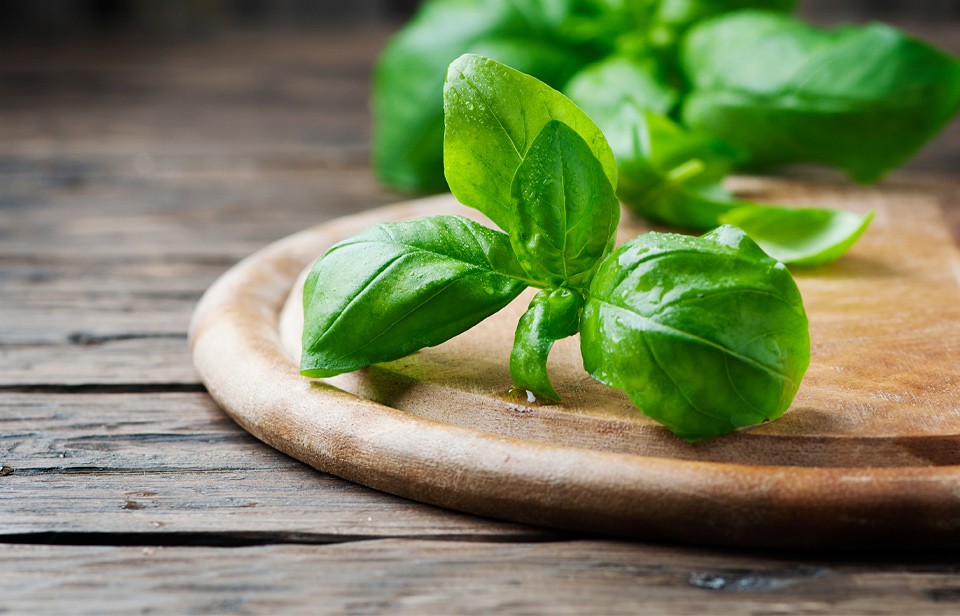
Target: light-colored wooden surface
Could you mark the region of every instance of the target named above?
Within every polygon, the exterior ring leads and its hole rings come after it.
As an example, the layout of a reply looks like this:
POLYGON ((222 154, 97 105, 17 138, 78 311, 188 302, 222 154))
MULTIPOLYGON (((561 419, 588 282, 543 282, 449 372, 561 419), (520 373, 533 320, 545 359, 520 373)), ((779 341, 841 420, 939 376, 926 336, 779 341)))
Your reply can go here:
MULTIPOLYGON (((5 47, 0 57, 0 593, 0 610, 12 613, 435 613, 758 614, 954 614, 960 599, 960 572, 953 551, 890 552, 884 542, 868 553, 760 552, 600 539, 499 522, 404 500, 320 473, 256 441, 223 415, 207 395, 190 363, 185 330, 200 294, 239 259, 284 236, 339 216, 402 199, 376 184, 368 166, 368 69, 388 30, 343 28, 340 32, 275 35, 257 33, 166 44, 160 41, 55 42, 5 47)), ((920 169, 955 175, 960 143, 957 122, 917 160, 920 169)), ((960 238, 960 203, 948 196, 940 205, 960 238)), ((937 40, 956 51, 960 36, 946 24, 937 40)))

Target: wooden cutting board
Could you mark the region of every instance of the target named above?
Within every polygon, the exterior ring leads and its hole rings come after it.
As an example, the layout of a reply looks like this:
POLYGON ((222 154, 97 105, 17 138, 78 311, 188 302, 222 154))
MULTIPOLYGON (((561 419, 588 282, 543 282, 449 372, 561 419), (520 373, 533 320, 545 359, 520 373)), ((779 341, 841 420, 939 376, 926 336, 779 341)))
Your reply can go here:
MULTIPOLYGON (((489 320, 453 340, 402 359, 324 381, 299 377, 297 366, 302 315, 298 277, 330 245, 378 222, 447 213, 483 218, 446 196, 409 202, 333 221, 281 241, 239 263, 207 292, 190 327, 194 361, 212 395, 235 420, 260 439, 321 470, 405 497, 499 518, 603 533, 740 545, 807 547, 960 546, 960 254, 945 217, 960 190, 956 185, 901 181, 877 189, 776 179, 738 178, 730 187, 751 199, 798 205, 827 205, 877 215, 871 227, 850 253, 834 265, 794 271, 811 322, 811 366, 790 411, 777 421, 691 446, 640 413, 623 394, 594 382, 583 370, 576 337, 557 342, 548 365, 562 404, 531 403, 510 391, 508 361, 515 324, 530 298, 529 292, 489 320)), ((625 216, 621 240, 648 230, 625 216)))

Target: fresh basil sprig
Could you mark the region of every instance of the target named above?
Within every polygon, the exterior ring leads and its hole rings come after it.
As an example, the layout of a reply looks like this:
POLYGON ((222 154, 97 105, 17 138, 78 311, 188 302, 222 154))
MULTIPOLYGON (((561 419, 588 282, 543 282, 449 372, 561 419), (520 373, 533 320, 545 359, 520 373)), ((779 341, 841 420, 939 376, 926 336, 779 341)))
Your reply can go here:
MULTIPOLYGON (((960 104, 960 63, 957 59, 882 23, 822 30, 786 16, 796 3, 792 0, 646 0, 639 2, 600 0, 426 0, 415 16, 388 44, 377 63, 374 84, 374 165, 383 182, 408 190, 442 190, 442 108, 438 93, 447 64, 464 52, 480 53, 521 69, 556 87, 564 87, 583 68, 610 60, 620 76, 595 82, 603 91, 621 79, 633 80, 615 60, 629 57, 638 67, 641 81, 650 68, 661 86, 675 91, 683 125, 743 146, 750 166, 767 166, 800 161, 840 167, 858 181, 869 183, 903 162, 956 115, 960 104)), ((646 109, 666 113, 652 97, 646 109)))
MULTIPOLYGON (((834 210, 774 210, 774 206, 741 201, 722 190, 722 178, 734 168, 810 162, 839 167, 859 182, 873 181, 908 158, 960 111, 960 61, 885 24, 818 29, 786 16, 796 3, 792 0, 646 0, 639 2, 600 0, 490 0, 427 0, 412 22, 391 41, 377 65, 374 93, 374 163, 383 181, 403 189, 440 190, 452 176, 442 177, 443 116, 438 92, 447 63, 463 52, 478 52, 515 66, 554 86, 562 87, 601 127, 616 155, 620 176, 619 196, 636 212, 655 221, 687 229, 707 230, 725 221, 736 221, 771 255, 793 265, 818 265, 840 257, 866 228, 871 218, 834 210)), ((489 185, 451 187, 467 204, 480 208, 506 229, 501 211, 509 208, 508 182, 525 147, 546 121, 540 114, 530 125, 508 130, 517 155, 510 159, 475 157, 472 164, 499 163, 500 190, 491 204, 481 206, 489 185)), ((488 98, 485 108, 510 122, 519 102, 488 98)), ((469 149, 453 166, 471 163, 469 149)), ((579 132, 582 124, 558 118, 579 132)), ((446 157, 456 159, 459 154, 447 146, 446 157)))
POLYGON ((584 367, 599 381, 624 390, 640 409, 686 440, 697 441, 780 416, 792 401, 809 360, 807 321, 798 289, 784 266, 768 256, 740 230, 726 225, 700 238, 652 232, 612 250, 619 215, 614 158, 599 129, 568 99, 541 82, 487 58, 466 55, 452 63, 444 90, 446 175, 457 197, 491 216, 507 233, 498 232, 459 217, 446 216, 376 226, 333 247, 313 266, 304 288, 303 375, 329 376, 397 358, 455 336, 506 305, 528 286, 540 288, 518 323, 509 365, 515 386, 551 401, 560 399, 547 374, 547 359, 555 341, 580 332, 584 367))

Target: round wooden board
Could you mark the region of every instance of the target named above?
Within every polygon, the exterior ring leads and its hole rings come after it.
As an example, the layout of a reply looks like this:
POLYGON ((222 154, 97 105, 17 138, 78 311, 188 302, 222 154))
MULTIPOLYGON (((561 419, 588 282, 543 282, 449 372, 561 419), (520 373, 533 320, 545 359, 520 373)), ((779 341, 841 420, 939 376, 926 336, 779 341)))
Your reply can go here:
MULTIPOLYGON (((731 187, 753 199, 800 205, 825 205, 878 214, 872 226, 850 254, 833 265, 795 272, 811 320, 812 364, 792 408, 781 420, 695 445, 684 443, 637 411, 622 394, 593 382, 582 370, 576 336, 558 343, 550 359, 551 378, 565 402, 556 406, 531 403, 510 393, 508 359, 514 328, 528 294, 467 334, 400 360, 324 381, 299 376, 297 355, 301 317, 298 278, 326 248, 374 223, 438 214, 479 216, 447 195, 408 202, 332 221, 277 242, 239 263, 211 287, 197 308, 190 330, 194 362, 210 392, 230 416, 259 439, 323 471, 385 491, 429 503, 504 519, 593 532, 731 545, 794 547, 943 547, 960 545, 960 259, 937 196, 945 192, 903 183, 872 189, 777 179, 737 178, 731 187)), ((626 216, 621 239, 646 230, 626 216)))

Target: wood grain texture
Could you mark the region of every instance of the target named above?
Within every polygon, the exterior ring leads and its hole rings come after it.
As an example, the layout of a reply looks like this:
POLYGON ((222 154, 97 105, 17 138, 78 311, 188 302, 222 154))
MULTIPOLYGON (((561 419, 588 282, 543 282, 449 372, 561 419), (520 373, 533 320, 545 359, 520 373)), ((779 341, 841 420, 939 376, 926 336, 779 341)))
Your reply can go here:
POLYGON ((41 401, 37 394, 0 394, 0 458, 6 471, 0 478, 0 534, 7 540, 29 540, 34 534, 121 533, 143 536, 185 533, 212 533, 222 537, 260 535, 277 538, 297 536, 302 541, 351 537, 483 535, 546 537, 545 531, 462 515, 456 515, 377 492, 317 472, 276 451, 266 448, 230 421, 205 393, 153 393, 133 394, 58 394, 41 401))
POLYGON ((0 606, 14 613, 30 611, 40 603, 53 613, 121 614, 144 611, 167 613, 442 614, 740 614, 852 615, 955 614, 960 600, 956 562, 941 561, 888 564, 874 560, 739 553, 734 567, 727 553, 596 540, 529 544, 493 544, 477 542, 382 540, 320 546, 282 545, 233 549, 153 547, 0 546, 0 606))
POLYGON ((141 385, 147 387, 158 384, 173 384, 175 388, 189 384, 199 387, 198 378, 189 361, 186 339, 182 333, 145 333, 127 331, 93 335, 78 330, 69 335, 73 340, 57 344, 19 344, 5 346, 0 352, 6 368, 0 375, 0 390, 27 390, 46 387, 100 385, 141 385))
POLYGON ((300 377, 295 356, 283 348, 281 329, 296 335, 296 325, 281 325, 281 315, 296 315, 297 295, 282 309, 301 270, 330 245, 375 222, 464 210, 448 197, 436 197, 341 219, 290 237, 251 256, 212 286, 199 306, 191 327, 194 360, 213 397, 245 428, 259 438, 315 467, 395 494, 505 519, 609 533, 748 545, 802 546, 871 544, 881 538, 900 545, 951 545, 960 540, 960 474, 957 453, 959 402, 951 383, 960 380, 950 356, 952 341, 960 339, 958 256, 934 191, 842 188, 777 180, 742 179, 733 189, 781 202, 829 202, 856 210, 877 210, 877 225, 843 262, 798 275, 811 320, 814 366, 786 419, 694 448, 678 441, 625 405, 623 397, 593 384, 581 373, 575 339, 559 346, 553 381, 570 402, 544 411, 505 397, 509 382, 506 367, 514 323, 523 305, 496 316, 477 330, 382 368, 371 368, 335 381, 374 400, 300 377), (878 387, 890 389, 890 395, 875 396, 878 387), (237 358, 226 367, 220 358, 237 358))
MULTIPOLYGON (((154 40, 52 41, 38 45, 0 45, 0 397, 0 612, 19 613, 318 613, 690 613, 955 613, 960 577, 947 552, 850 559, 784 553, 758 554, 624 542, 546 541, 556 533, 482 519, 394 497, 315 471, 248 438, 210 403, 191 367, 183 332, 201 292, 234 263, 270 242, 328 219, 401 199, 377 183, 369 167, 369 66, 392 28, 343 29, 318 32, 252 32, 172 43, 154 40), (407 535, 418 539, 358 542, 407 535)), ((955 122, 911 163, 912 167, 957 175, 960 122, 955 122)), ((919 31, 958 53, 956 25, 919 31)), ((945 211, 960 239, 960 201, 945 211)))

